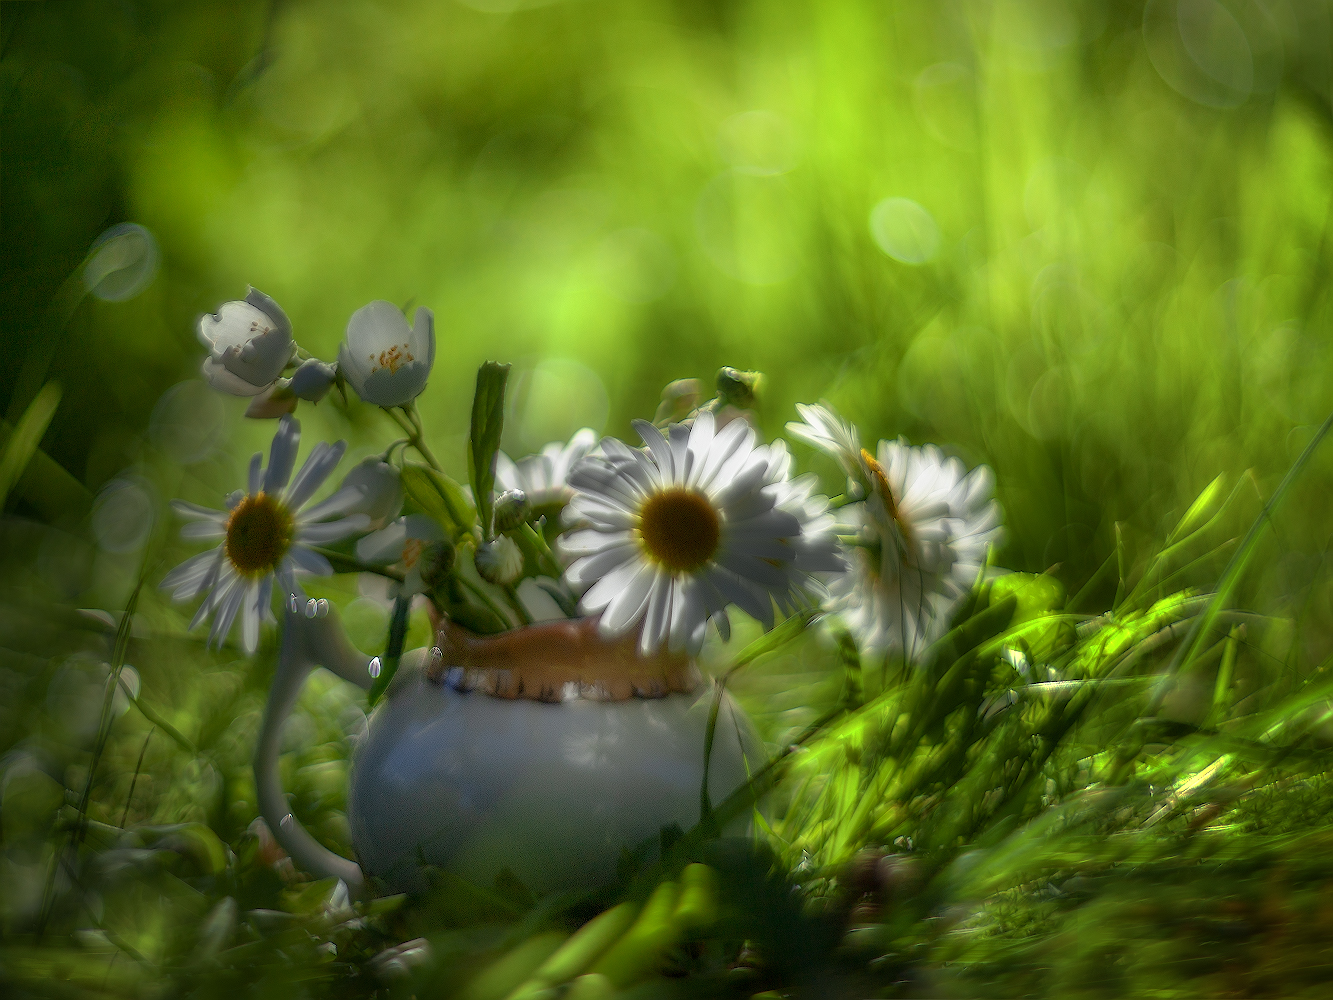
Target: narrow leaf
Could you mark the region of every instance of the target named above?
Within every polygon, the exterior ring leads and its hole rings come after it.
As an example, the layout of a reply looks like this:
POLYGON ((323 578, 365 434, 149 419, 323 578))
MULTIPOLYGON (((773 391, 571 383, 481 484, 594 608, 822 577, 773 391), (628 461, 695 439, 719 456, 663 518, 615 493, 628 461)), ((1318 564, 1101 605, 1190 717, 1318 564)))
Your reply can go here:
POLYGON ((374 680, 368 695, 368 704, 373 707, 387 689, 399 665, 408 628, 408 621, 411 603, 411 596, 401 595, 395 599, 388 632, 388 639, 380 673, 374 680))
POLYGON ((487 361, 478 371, 472 411, 469 456, 469 469, 473 492, 484 538, 489 541, 492 537, 492 498, 495 475, 495 467, 503 426, 505 389, 510 365, 487 361))
POLYGON ((0 508, 2 510, 10 492, 17 482, 34 454, 54 415, 61 397, 61 389, 57 382, 48 382, 41 390, 20 419, 0 459, 0 508))
POLYGON ((461 535, 470 533, 475 521, 476 514, 461 485, 449 477, 426 466, 407 462, 401 470, 401 482, 407 495, 425 514, 438 522, 455 541, 461 535))

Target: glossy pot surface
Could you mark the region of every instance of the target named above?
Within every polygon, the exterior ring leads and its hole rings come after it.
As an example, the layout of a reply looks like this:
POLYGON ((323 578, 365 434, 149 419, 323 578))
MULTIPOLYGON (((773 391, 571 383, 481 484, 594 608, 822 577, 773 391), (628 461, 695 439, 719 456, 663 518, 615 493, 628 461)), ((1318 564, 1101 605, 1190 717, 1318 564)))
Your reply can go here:
MULTIPOLYGON (((449 870, 484 886, 507 868, 534 892, 589 888, 613 878, 622 850, 646 846, 647 857, 655 853, 662 827, 676 823, 684 831, 698 822, 706 729, 713 696, 710 686, 700 685, 695 693, 606 700, 567 695, 564 700, 538 701, 463 690, 422 667, 423 658, 404 666, 386 701, 375 710, 353 756, 349 800, 350 829, 362 869, 392 892, 422 888, 421 862, 449 870)), ((718 716, 709 774, 710 801, 718 804, 765 762, 763 747, 744 712, 725 694, 718 716)))

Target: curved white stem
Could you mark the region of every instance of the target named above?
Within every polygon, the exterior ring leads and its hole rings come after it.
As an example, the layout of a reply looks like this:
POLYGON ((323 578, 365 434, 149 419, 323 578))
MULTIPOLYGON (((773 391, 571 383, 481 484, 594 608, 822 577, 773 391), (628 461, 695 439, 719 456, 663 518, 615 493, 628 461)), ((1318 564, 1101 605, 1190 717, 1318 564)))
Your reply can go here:
POLYGON ((319 665, 365 689, 372 683, 368 671, 369 658, 352 645, 340 623, 336 611, 330 608, 326 617, 309 618, 285 608, 283 634, 277 670, 266 707, 254 757, 254 768, 260 811, 276 840, 298 867, 322 877, 336 876, 345 882, 352 897, 365 892, 365 878, 358 864, 333 853, 315 840, 291 813, 280 779, 279 764, 282 729, 310 672, 319 665))

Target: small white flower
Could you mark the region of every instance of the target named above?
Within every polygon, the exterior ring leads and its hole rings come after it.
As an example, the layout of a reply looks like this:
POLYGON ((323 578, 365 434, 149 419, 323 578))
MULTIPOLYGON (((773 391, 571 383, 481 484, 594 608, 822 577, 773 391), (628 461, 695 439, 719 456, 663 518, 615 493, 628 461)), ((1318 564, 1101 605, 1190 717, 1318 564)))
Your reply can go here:
POLYGON ((375 455, 364 459, 348 472, 341 483, 340 491, 355 491, 358 495, 357 501, 347 509, 349 513, 364 513, 370 520, 370 528, 375 529, 382 528, 400 512, 404 499, 404 492, 399 471, 375 455))
POLYGON ((292 475, 299 444, 300 424, 290 416, 283 416, 273 441, 267 470, 262 469, 262 454, 254 454, 250 464, 247 490, 230 495, 226 511, 216 511, 176 499, 171 506, 191 522, 182 528, 183 539, 220 541, 215 549, 190 558, 167 575, 159 586, 172 591, 174 600, 183 601, 208 592, 189 627, 194 628, 213 612, 214 619, 208 643, 220 646, 240 613, 242 649, 251 654, 257 646, 260 620, 271 616, 270 601, 275 575, 286 592, 296 594, 295 574, 329 575, 334 571, 326 558, 306 546, 334 542, 364 529, 369 519, 363 514, 343 516, 359 496, 353 491, 340 491, 322 502, 301 510, 338 463, 346 447, 345 442, 317 444, 293 480, 292 475))
POLYGON ((279 377, 291 358, 294 346, 290 321, 276 302, 256 289, 250 288, 245 301, 228 301, 214 314, 201 316, 198 325, 198 338, 211 354, 202 364, 202 375, 213 388, 238 396, 255 396, 267 390, 279 377))
POLYGON ((990 468, 982 465, 968 473, 959 459, 946 457, 936 446, 911 447, 904 441, 880 441, 876 459, 863 452, 870 478, 868 499, 841 509, 858 541, 851 548, 851 568, 831 580, 832 609, 839 612, 864 649, 872 653, 899 651, 913 660, 946 631, 950 617, 981 574, 989 546, 1000 541, 1001 510, 993 498, 994 482, 990 468))
POLYGON ((345 340, 339 350, 338 368, 362 400, 383 407, 406 405, 424 390, 432 367, 435 350, 432 310, 422 307, 417 309, 414 324, 411 328, 401 310, 390 302, 380 300, 372 302, 356 311, 349 320, 345 340))
POLYGON ((356 555, 362 562, 377 565, 397 565, 403 569, 405 577, 400 593, 404 595, 423 593, 427 588, 421 579, 421 557, 430 543, 444 540, 443 530, 432 518, 420 514, 404 516, 387 526, 360 539, 356 546, 356 555))
POLYGON ((596 433, 590 428, 583 428, 574 434, 567 443, 551 442, 544 446, 538 454, 527 456, 515 462, 502 452, 497 455, 496 468, 496 491, 519 490, 524 492, 533 508, 539 511, 543 508, 563 507, 574 493, 568 484, 569 473, 579 461, 593 450, 597 442, 596 433))
POLYGON ((866 481, 866 469, 857 429, 851 424, 839 417, 830 404, 822 403, 817 405, 797 404, 796 409, 802 420, 787 423, 786 430, 794 437, 829 455, 836 460, 850 478, 863 485, 866 481))
POLYGON ((774 603, 787 609, 800 600, 796 587, 806 574, 796 566, 799 558, 821 564, 833 550, 832 537, 811 538, 812 551, 801 554, 802 518, 779 504, 785 499, 769 480, 772 455, 767 446, 756 446, 754 431, 742 420, 716 431, 712 413, 700 413, 691 425, 673 424, 665 435, 644 420, 634 423, 647 448, 637 451, 612 438, 602 440, 603 455, 585 457, 568 478, 576 493, 566 514, 566 522, 583 519, 590 527, 572 532, 565 540, 566 551, 575 558, 565 577, 575 587, 589 586, 580 603, 585 613, 601 612, 599 630, 607 637, 620 636, 642 621, 639 648, 646 655, 663 646, 698 653, 710 618, 728 635, 727 607, 733 603, 770 629, 774 620, 774 603))
POLYGON ((508 585, 514 583, 522 573, 524 565, 524 557, 517 544, 508 536, 500 536, 478 547, 474 559, 477 570, 483 579, 498 585, 508 585))

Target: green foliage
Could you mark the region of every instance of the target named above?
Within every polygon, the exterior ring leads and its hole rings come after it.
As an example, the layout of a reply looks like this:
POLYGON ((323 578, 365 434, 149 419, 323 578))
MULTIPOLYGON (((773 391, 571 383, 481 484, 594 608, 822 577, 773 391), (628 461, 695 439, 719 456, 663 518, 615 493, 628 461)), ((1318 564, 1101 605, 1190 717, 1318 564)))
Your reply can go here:
POLYGON ((483 538, 489 541, 493 536, 492 509, 496 459, 500 446, 504 420, 505 387, 510 369, 508 364, 485 362, 478 371, 472 411, 468 458, 469 475, 480 521, 483 538))

